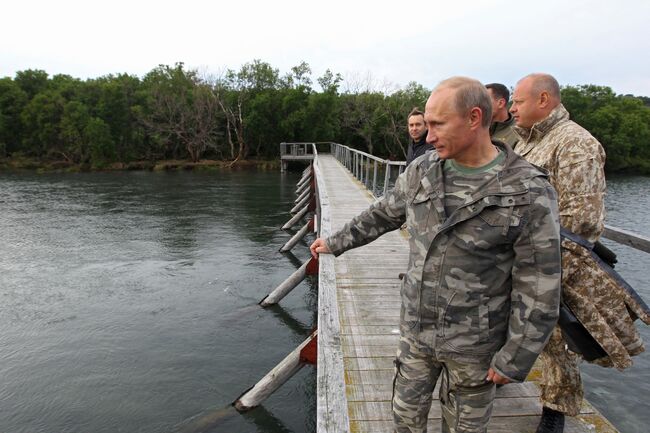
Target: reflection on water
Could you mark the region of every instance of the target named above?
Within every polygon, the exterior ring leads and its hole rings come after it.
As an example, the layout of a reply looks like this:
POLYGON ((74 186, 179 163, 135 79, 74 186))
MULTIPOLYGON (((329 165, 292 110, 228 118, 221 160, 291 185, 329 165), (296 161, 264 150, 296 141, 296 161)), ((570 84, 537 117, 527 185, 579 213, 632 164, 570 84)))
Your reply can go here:
MULTIPOLYGON (((256 304, 297 267, 277 250, 290 236, 278 229, 290 216, 298 174, 227 172, 201 173, 0 174, 0 400, 0 432, 167 432, 198 415, 219 413, 305 339, 314 323, 315 290, 310 281, 303 282, 277 309, 263 310, 256 304)), ((263 405, 249 414, 224 417, 221 428, 215 420, 213 431, 244 432, 313 431, 315 421, 314 368, 306 367, 263 405)), ((294 251, 300 262, 308 258, 305 246, 294 251)))
MULTIPOLYGON (((634 366, 622 372, 585 363, 581 366, 586 398, 592 403, 623 433, 646 433, 650 424, 650 412, 644 398, 650 391, 650 328, 642 324, 637 326, 645 342, 647 352, 633 358, 634 366)), ((650 177, 608 177, 608 195, 606 199, 607 216, 606 224, 628 230, 650 238, 650 219, 648 213, 650 209, 650 177)), ((604 239, 605 244, 617 253, 618 259, 616 270, 630 283, 646 302, 650 304, 650 277, 647 272, 650 267, 650 254, 639 251, 604 239)))
MULTIPOLYGON (((0 409, 0 432, 166 432, 175 431, 272 432, 305 432, 315 431, 315 379, 313 367, 304 368, 259 408, 245 414, 236 414, 229 404, 306 338, 315 323, 316 287, 308 279, 277 306, 263 311, 256 303, 309 257, 305 242, 297 245, 292 256, 276 252, 291 236, 278 229, 289 217, 299 174, 221 172, 195 173, 0 174, 0 409)), ((650 389, 650 356, 646 353, 634 359, 635 366, 622 373, 584 364, 586 396, 624 432, 644 432, 650 423, 650 413, 639 403, 650 389)), ((650 236, 650 178, 608 178, 607 223, 650 236)), ((619 255, 618 271, 650 302, 650 255, 608 242, 619 255)), ((650 343, 650 330, 642 328, 645 341, 650 343)))

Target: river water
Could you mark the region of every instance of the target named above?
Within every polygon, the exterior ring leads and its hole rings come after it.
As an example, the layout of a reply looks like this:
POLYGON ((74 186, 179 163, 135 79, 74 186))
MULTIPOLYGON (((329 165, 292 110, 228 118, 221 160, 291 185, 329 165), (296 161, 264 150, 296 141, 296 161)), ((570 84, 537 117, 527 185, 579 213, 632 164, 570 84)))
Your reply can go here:
MULTIPOLYGON (((294 247, 294 255, 276 251, 290 236, 278 228, 288 220, 299 173, 221 171, 165 173, 135 172, 65 174, 0 173, 0 433, 81 432, 153 432, 191 431, 197 424, 212 425, 213 432, 310 432, 315 430, 315 373, 308 365, 261 406, 243 416, 226 407, 307 337, 315 322, 316 286, 307 279, 276 307, 264 311, 256 303, 309 257, 305 242, 294 247)), ((650 390, 650 354, 637 356, 634 367, 622 373, 587 365, 583 369, 587 397, 625 433, 645 432, 650 424, 650 411, 643 401, 650 390)), ((609 178, 608 223, 650 236, 650 177, 609 178)), ((621 263, 617 268, 650 302, 650 255, 613 245, 621 263)), ((646 341, 650 344, 650 330, 641 328, 646 341)))

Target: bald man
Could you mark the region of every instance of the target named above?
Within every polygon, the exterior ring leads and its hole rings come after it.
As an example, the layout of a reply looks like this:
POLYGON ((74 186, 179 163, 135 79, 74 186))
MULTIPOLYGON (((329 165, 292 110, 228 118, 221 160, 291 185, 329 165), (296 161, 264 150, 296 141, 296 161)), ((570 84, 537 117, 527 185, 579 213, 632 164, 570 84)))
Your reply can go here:
POLYGON ((348 250, 366 244, 405 223, 410 234, 408 267, 401 289, 400 337, 395 364, 392 405, 395 433, 422 433, 427 431, 427 417, 436 383, 441 376, 440 397, 443 433, 486 433, 497 384, 523 381, 549 337, 558 316, 560 269, 559 228, 555 193, 546 179, 546 173, 528 163, 504 144, 490 141, 491 100, 484 86, 473 78, 453 77, 440 83, 428 98, 424 116, 428 129, 427 142, 437 150, 418 158, 399 176, 394 189, 327 239, 318 238, 311 246, 312 255, 330 252, 338 256, 348 250))
MULTIPOLYGON (((556 79, 549 74, 532 74, 523 78, 517 83, 513 95, 513 103, 510 110, 516 122, 515 131, 520 139, 514 150, 528 161, 549 171, 550 181, 558 195, 561 226, 593 243, 598 240, 604 229, 604 215, 605 178, 604 173, 605 153, 599 142, 587 131, 569 119, 569 114, 561 103, 560 88, 556 79)), ((560 328, 556 327, 547 346, 541 356, 542 370, 541 395, 544 411, 536 433, 562 433, 564 426, 564 414, 575 416, 580 412, 583 395, 577 355, 567 350, 560 328)), ((584 284, 577 272, 581 264, 563 242, 562 263, 562 278, 563 298, 568 302, 572 301, 574 294, 584 284)), ((570 306, 575 310, 581 308, 579 301, 570 306)))

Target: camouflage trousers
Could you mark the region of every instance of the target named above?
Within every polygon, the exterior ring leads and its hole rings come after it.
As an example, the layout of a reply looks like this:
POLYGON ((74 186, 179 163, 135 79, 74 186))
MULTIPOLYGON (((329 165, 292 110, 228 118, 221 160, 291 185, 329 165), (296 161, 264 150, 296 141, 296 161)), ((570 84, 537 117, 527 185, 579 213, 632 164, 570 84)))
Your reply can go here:
POLYGON ((550 339, 540 356, 540 361, 542 369, 542 376, 540 384, 541 392, 541 398, 543 405, 571 416, 575 416, 580 412, 583 396, 583 391, 579 367, 580 357, 566 349, 566 344, 562 336, 560 328, 556 326, 553 331, 550 339))
POLYGON ((491 415, 496 386, 491 382, 486 381, 487 372, 489 367, 489 360, 474 364, 436 358, 431 348, 411 338, 401 336, 395 366, 392 404, 395 433, 427 433, 427 419, 432 402, 432 395, 437 381, 441 376, 440 393, 439 391, 443 433, 485 433, 491 415))

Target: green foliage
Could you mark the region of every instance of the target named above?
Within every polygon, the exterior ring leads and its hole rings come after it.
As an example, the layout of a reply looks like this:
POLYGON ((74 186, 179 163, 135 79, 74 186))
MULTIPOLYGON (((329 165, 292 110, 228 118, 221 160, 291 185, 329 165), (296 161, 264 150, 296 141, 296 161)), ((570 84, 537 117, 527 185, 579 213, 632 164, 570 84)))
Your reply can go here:
MULTIPOLYGON (((256 59, 235 70, 229 69, 218 79, 208 79, 181 63, 157 66, 142 78, 126 74, 111 75, 83 81, 67 75, 50 76, 43 70, 26 70, 0 80, 0 156, 26 156, 44 159, 59 160, 100 168, 115 162, 149 161, 148 165, 159 159, 189 159, 214 158, 234 161, 249 158, 277 158, 279 142, 287 141, 336 141, 384 157, 405 158, 408 141, 406 115, 415 107, 422 109, 430 91, 414 81, 394 92, 375 91, 369 77, 356 83, 357 92, 340 92, 343 77, 329 69, 313 81, 311 67, 303 61, 284 74, 264 61, 256 59)), ((650 98, 616 94, 611 88, 596 85, 562 88, 562 99, 573 119, 590 131, 607 149, 607 171, 634 171, 650 173, 650 98)))
POLYGON ((48 87, 48 75, 45 71, 39 70, 26 70, 17 72, 14 81, 27 95, 28 99, 32 99, 39 93, 45 91, 48 87))
POLYGON ((109 163, 114 161, 116 152, 111 132, 110 126, 100 118, 93 117, 88 122, 84 131, 85 138, 89 144, 92 166, 96 168, 103 168, 109 163))
POLYGON ((573 87, 566 87, 562 89, 562 101, 574 120, 588 130, 601 142, 607 154, 606 169, 611 172, 624 170, 648 173, 648 164, 650 160, 650 108, 645 105, 643 100, 629 95, 617 95, 608 87, 588 85, 573 87))
POLYGON ((66 101, 60 94, 52 90, 46 90, 37 94, 29 102, 22 111, 21 118, 24 127, 22 151, 27 155, 34 156, 48 156, 61 155, 62 150, 61 133, 61 122, 66 101))
POLYGON ((21 114, 28 101, 28 97, 25 91, 14 81, 9 78, 4 78, 0 80, 0 157, 10 154, 20 149, 20 145, 22 134, 21 114))

